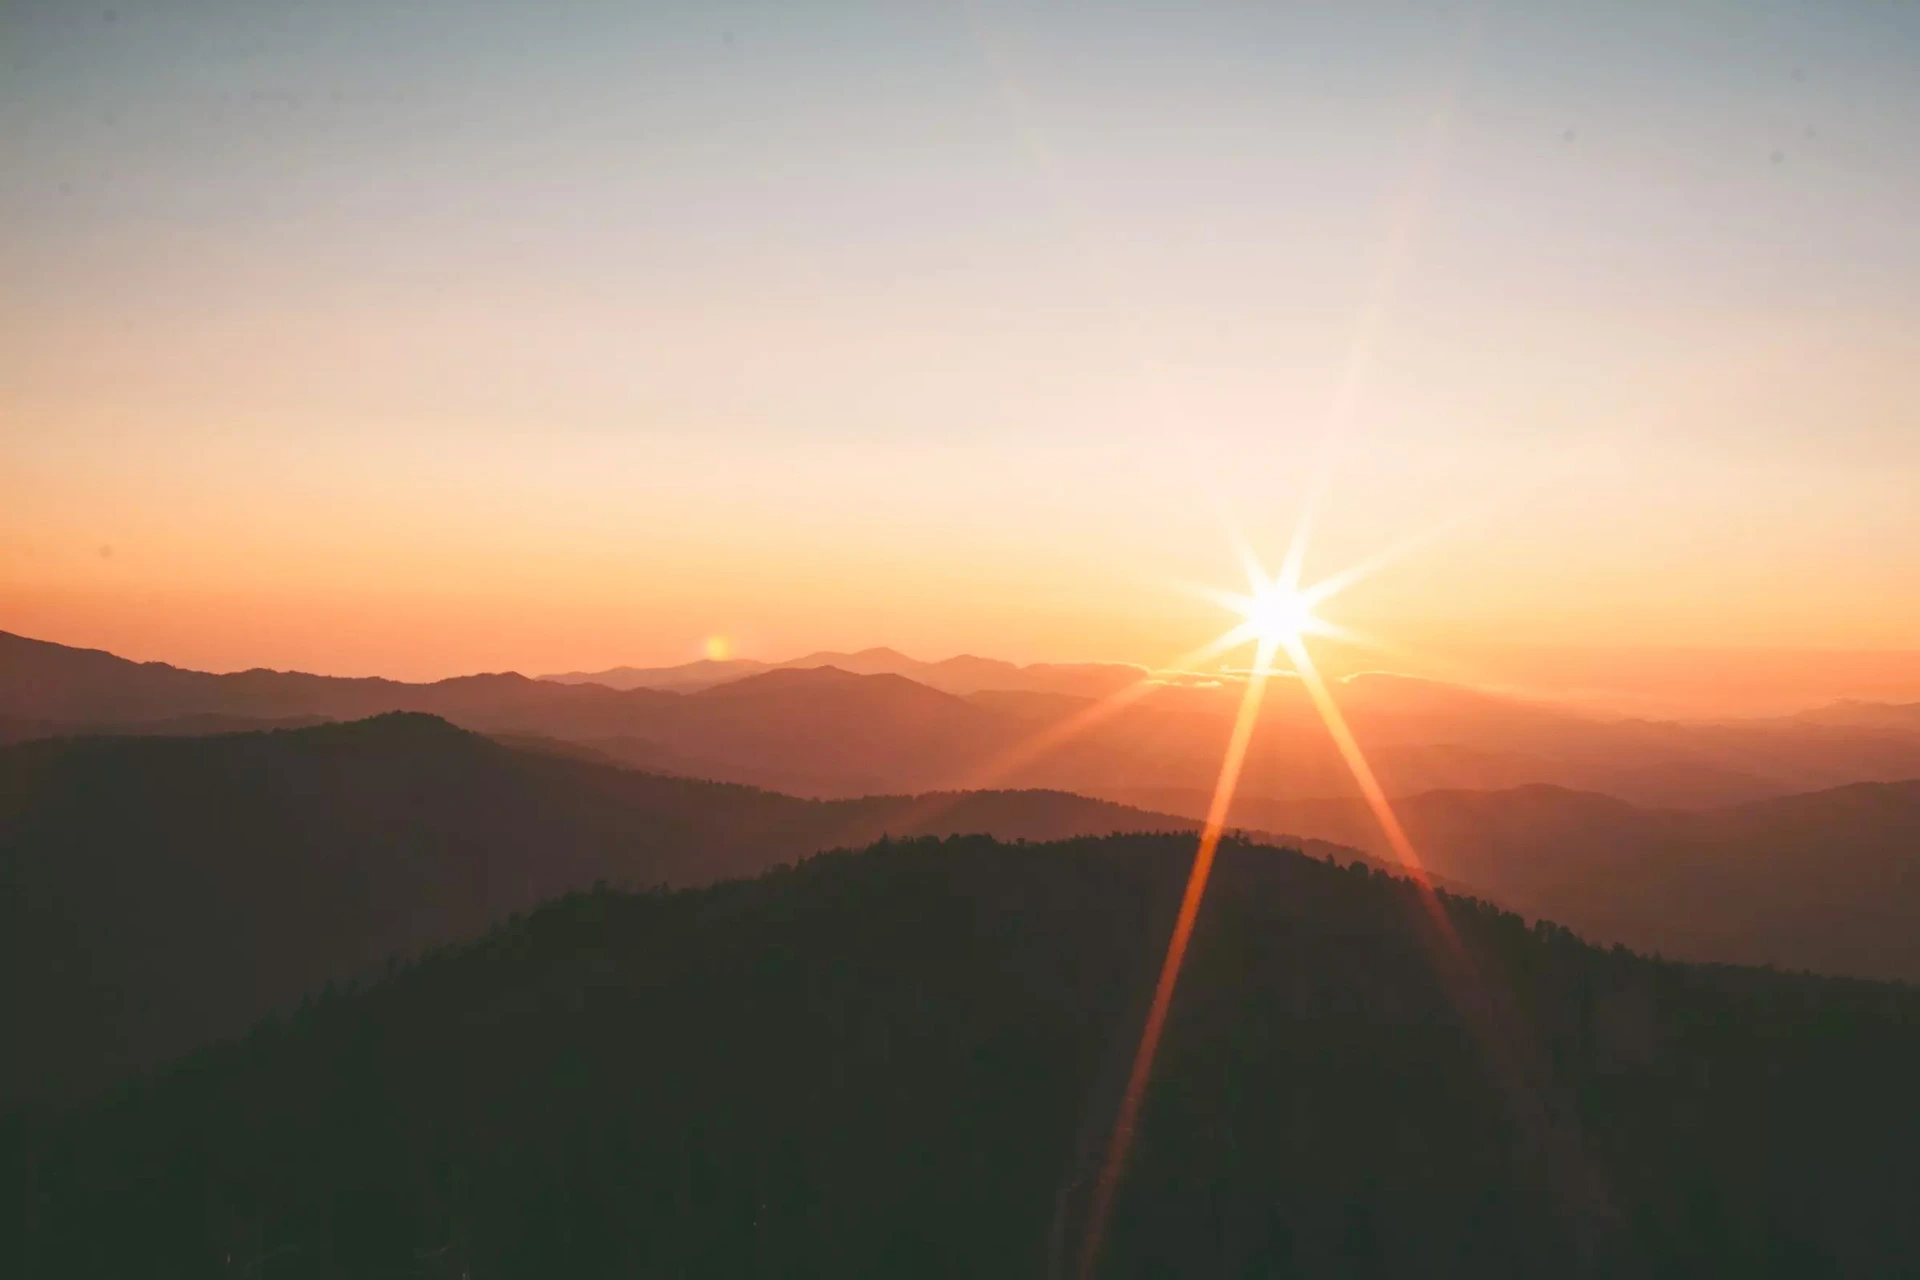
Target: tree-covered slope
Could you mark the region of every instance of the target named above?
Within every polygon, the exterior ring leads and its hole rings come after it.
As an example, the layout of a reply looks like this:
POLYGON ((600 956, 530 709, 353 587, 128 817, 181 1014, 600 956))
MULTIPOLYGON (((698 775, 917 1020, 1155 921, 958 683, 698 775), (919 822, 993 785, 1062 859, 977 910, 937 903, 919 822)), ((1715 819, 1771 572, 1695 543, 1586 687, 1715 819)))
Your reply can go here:
POLYGON ((704 884, 837 846, 858 847, 887 834, 975 832, 1022 839, 1190 827, 1191 821, 1060 793, 985 792, 818 802, 740 786, 657 776, 544 752, 512 749, 426 716, 403 714, 305 729, 186 738, 47 740, 0 747, 0 1044, 0 1100, 84 1094, 245 1026, 328 982, 367 973, 428 946, 473 939, 512 912, 603 880, 640 886, 704 884))
MULTIPOLYGON (((14 1123, 5 1203, 24 1276, 132 1274, 310 1276, 1036 1276, 1071 1273, 1093 1170, 1191 856, 1190 838, 1146 836, 1019 846, 975 838, 885 845, 703 890, 576 895, 360 991, 334 995, 64 1120, 14 1123)), ((1257 846, 1227 846, 1202 914, 1100 1267, 1104 1276, 1897 1275, 1920 1253, 1911 1207, 1920 1125, 1920 993, 1907 987, 1653 962, 1462 900, 1447 906, 1456 953, 1406 883, 1257 846)))

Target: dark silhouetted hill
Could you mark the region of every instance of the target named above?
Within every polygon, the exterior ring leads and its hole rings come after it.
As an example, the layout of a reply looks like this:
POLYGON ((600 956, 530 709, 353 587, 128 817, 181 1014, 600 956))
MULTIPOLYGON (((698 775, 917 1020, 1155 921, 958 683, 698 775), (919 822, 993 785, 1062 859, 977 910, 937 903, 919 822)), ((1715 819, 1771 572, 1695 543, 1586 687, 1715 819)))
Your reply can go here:
MULTIPOLYGON (((331 995, 56 1123, 21 1119, 0 1132, 0 1228, 23 1276, 220 1275, 1037 1277, 1072 1274, 1088 1189, 1192 852, 1186 839, 1137 836, 1048 846, 926 841, 818 858, 755 881, 670 894, 575 896, 359 992, 331 995)), ((1465 901, 1447 908, 1460 948, 1442 947, 1407 884, 1266 848, 1228 845, 1201 915, 1098 1272, 1099 1276, 1861 1277, 1909 1274, 1920 1247, 1911 1189, 1920 1133, 1920 990, 1653 962, 1465 901), (1442 982, 1436 954, 1464 954, 1468 984, 1442 982)))
POLYGON ((739 786, 649 775, 553 751, 514 749, 422 715, 399 714, 302 730, 209 737, 45 740, 0 749, 0 1040, 0 1100, 96 1087, 240 1026, 330 980, 343 980, 431 946, 471 938, 510 913, 595 882, 689 885, 757 871, 827 847, 863 845, 885 834, 984 832, 1012 839, 1192 827, 1192 821, 1059 793, 995 792, 817 802, 739 786))

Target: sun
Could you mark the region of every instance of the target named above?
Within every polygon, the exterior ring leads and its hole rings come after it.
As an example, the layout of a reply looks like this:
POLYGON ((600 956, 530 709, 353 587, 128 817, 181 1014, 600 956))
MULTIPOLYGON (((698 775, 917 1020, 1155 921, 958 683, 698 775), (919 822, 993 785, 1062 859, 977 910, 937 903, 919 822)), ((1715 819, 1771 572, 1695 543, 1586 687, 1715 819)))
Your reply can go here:
POLYGON ((1321 631, 1325 625, 1313 613, 1314 601, 1306 594, 1273 582, 1236 602, 1235 606, 1245 619, 1254 639, 1265 645, 1291 650, 1307 636, 1321 631))
POLYGON ((1345 632, 1316 613, 1317 608, 1348 585, 1349 575, 1343 575, 1306 587, 1299 585, 1298 557, 1291 554, 1279 573, 1270 576, 1255 556, 1243 546, 1242 555, 1248 587, 1244 593, 1200 587, 1198 592, 1243 619, 1205 649, 1213 654, 1253 642, 1257 649, 1256 668, 1264 668, 1277 653, 1285 653, 1297 661, 1308 636, 1340 638, 1345 632))

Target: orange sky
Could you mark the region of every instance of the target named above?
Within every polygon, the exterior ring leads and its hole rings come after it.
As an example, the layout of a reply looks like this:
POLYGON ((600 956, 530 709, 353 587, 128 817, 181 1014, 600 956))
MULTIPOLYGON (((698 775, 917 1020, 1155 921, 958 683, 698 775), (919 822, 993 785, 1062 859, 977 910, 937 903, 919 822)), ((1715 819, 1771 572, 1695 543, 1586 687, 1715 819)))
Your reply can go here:
POLYGON ((1292 17, 1143 3, 1097 26, 986 4, 973 22, 850 4, 715 22, 700 8, 582 9, 548 26, 449 9, 445 26, 268 4, 243 17, 192 4, 108 23, 42 11, 3 18, 16 64, 1 84, 0 215, 0 628, 216 670, 258 665, 415 677, 690 660, 712 634, 765 657, 883 642, 920 654, 1161 662, 1225 624, 1180 583, 1234 583, 1233 529, 1277 559, 1310 492, 1326 477, 1309 579, 1429 531, 1441 535, 1328 608, 1335 619, 1513 685, 1669 708, 1792 706, 1838 694, 1920 698, 1909 653, 1920 640, 1920 181, 1908 159, 1913 23, 1886 8, 1839 6, 1822 18, 1633 6, 1592 31, 1579 13, 1498 18, 1468 40, 1460 12, 1305 6, 1292 17))

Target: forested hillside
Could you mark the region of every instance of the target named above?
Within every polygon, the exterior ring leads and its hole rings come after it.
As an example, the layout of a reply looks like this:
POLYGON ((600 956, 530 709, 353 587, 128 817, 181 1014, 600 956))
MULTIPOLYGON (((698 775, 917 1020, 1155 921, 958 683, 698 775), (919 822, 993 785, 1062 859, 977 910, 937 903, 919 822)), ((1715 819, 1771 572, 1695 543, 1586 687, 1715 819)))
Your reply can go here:
MULTIPOLYGON (((1191 855, 1190 839, 1145 836, 1018 847, 977 839, 896 843, 697 891, 576 895, 360 991, 334 993, 67 1119, 14 1122, 4 1194, 23 1275, 510 1276, 1039 1276, 1071 1273, 1091 1176, 1191 855)), ((1404 882, 1267 848, 1228 845, 1201 918, 1100 1270, 1102 1276, 1881 1276, 1905 1273, 1920 1250, 1912 1199, 1920 1134, 1920 993, 1906 987, 1654 962, 1463 900, 1447 905, 1456 954, 1404 882)))
POLYGON ((826 848, 863 845, 885 834, 976 832, 1021 839, 1191 827, 1191 821, 1055 792, 984 792, 819 802, 738 786, 656 776, 543 751, 515 750, 426 716, 405 714, 297 730, 185 738, 48 740, 0 748, 0 1041, 0 1107, 10 1099, 80 1095, 246 1025, 328 982, 366 975, 429 946, 471 940, 512 912, 602 880, 636 886, 700 884, 760 870, 826 848))

